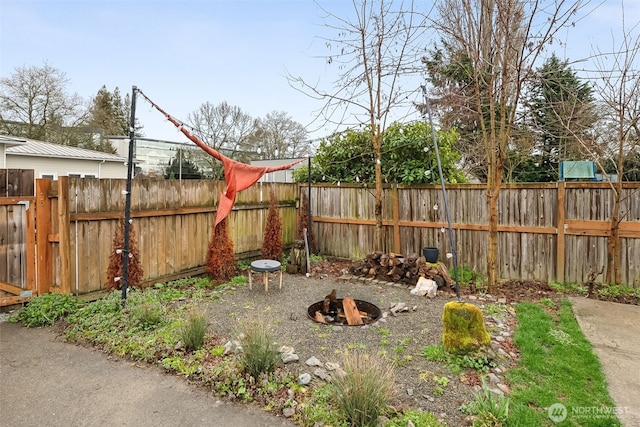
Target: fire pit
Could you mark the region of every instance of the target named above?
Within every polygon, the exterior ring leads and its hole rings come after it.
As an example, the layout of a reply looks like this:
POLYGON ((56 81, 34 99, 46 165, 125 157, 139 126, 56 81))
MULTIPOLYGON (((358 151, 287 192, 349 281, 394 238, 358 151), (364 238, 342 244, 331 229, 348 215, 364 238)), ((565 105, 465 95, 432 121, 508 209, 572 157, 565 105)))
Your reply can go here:
POLYGON ((324 301, 319 301, 309 306, 307 310, 308 317, 318 323, 353 326, 370 324, 378 319, 381 315, 381 310, 375 305, 366 301, 349 298, 342 298, 338 299, 334 297, 327 296, 324 301))

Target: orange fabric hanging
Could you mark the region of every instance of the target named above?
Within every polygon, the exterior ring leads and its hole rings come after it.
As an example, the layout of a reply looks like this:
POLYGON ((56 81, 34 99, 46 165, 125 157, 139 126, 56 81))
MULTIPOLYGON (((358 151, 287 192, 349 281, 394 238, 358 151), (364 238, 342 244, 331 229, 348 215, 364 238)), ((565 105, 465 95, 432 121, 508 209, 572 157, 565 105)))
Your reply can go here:
POLYGON ((225 179, 227 186, 225 191, 220 198, 214 227, 218 225, 231 211, 235 202, 237 192, 247 189, 257 182, 264 174, 287 169, 305 160, 304 159, 298 160, 285 165, 275 166, 254 166, 236 161, 225 156, 218 151, 209 146, 196 136, 192 134, 178 121, 168 114, 146 96, 140 91, 138 91, 149 103, 159 111, 185 135, 189 139, 206 152, 223 163, 225 179))

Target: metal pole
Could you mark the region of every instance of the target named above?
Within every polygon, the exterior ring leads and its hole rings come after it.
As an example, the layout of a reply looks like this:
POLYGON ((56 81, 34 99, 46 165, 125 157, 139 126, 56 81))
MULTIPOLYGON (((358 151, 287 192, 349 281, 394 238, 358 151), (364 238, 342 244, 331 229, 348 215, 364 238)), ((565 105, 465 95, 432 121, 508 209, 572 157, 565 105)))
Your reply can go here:
POLYGON ((311 208, 311 157, 308 157, 308 226, 309 236, 313 236, 311 229, 312 225, 311 208))
POLYGON ((121 298, 123 308, 126 302, 128 283, 129 249, 131 206, 131 184, 133 173, 133 160, 135 133, 135 121, 136 99, 137 87, 132 85, 131 110, 129 136, 129 146, 127 164, 127 176, 126 187, 125 212, 124 235, 124 246, 122 252, 122 276, 121 280, 122 292, 121 298))
POLYGON ((436 134, 432 119, 430 105, 426 90, 426 86, 422 86, 423 95, 425 102, 433 141, 436 153, 439 175, 442 189, 445 213, 448 225, 450 243, 453 262, 455 286, 457 300, 460 301, 460 297, 457 262, 457 252, 455 238, 451 222, 444 176, 443 174, 436 134))

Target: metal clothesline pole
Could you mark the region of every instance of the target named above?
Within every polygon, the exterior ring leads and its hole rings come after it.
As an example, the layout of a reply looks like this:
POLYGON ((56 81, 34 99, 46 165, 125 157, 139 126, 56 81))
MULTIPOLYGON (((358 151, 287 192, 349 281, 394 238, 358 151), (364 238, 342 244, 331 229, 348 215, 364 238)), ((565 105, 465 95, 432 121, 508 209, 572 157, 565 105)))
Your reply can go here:
POLYGON ((457 256, 457 252, 455 238, 450 217, 449 207, 444 175, 443 173, 435 129, 433 123, 429 101, 426 90, 426 86, 422 84, 422 90, 425 103, 433 141, 435 149, 439 174, 443 196, 444 208, 448 225, 449 235, 453 265, 456 296, 458 301, 460 301, 460 295, 458 275, 457 256))
POLYGON ((132 86, 131 110, 129 134, 129 142, 127 164, 127 175, 125 201, 125 212, 124 235, 124 240, 122 254, 122 269, 121 286, 122 292, 121 299, 123 308, 125 306, 127 294, 128 285, 129 249, 131 213, 131 191, 133 172, 133 160, 135 133, 136 96, 138 90, 136 85, 132 86))

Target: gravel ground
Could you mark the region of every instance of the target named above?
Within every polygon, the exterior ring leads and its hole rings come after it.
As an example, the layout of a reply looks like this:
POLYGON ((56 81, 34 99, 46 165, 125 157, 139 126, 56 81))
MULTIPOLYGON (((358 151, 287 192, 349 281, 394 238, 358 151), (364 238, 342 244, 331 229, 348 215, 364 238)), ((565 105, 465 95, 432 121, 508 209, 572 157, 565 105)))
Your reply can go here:
MULTIPOLYGON (((325 274, 317 274, 313 277, 285 274, 283 288, 278 290, 276 274, 272 276, 267 295, 261 281, 255 275, 253 290, 242 286, 224 295, 222 299, 211 304, 207 310, 210 321, 210 330, 225 337, 237 336, 240 322, 259 319, 271 326, 279 345, 292 346, 300 361, 286 365, 296 373, 313 372, 313 368, 306 365, 304 361, 314 356, 322 362, 340 363, 341 353, 346 350, 361 350, 371 354, 384 354, 387 359, 400 361, 395 368, 397 391, 393 406, 399 408, 425 409, 431 412, 451 426, 464 425, 469 420, 458 408, 473 398, 474 390, 478 390, 479 378, 472 373, 460 376, 452 374, 445 365, 427 360, 421 353, 426 345, 441 344, 443 306, 456 298, 451 292, 441 292, 433 299, 411 295, 408 287, 384 282, 365 281, 351 277, 347 279, 325 274), (307 317, 307 306, 322 300, 335 288, 338 298, 351 297, 376 304, 387 317, 370 325, 334 327, 317 323, 307 317), (415 310, 393 316, 389 311, 390 305, 402 301, 415 310), (435 382, 434 376, 449 378, 446 387, 435 382)), ((493 316, 487 319, 490 333, 501 341, 492 343, 495 349, 510 342, 513 312, 505 305, 499 317, 494 318, 499 328, 492 327, 493 316)), ((482 307, 490 300, 472 301, 482 307)), ((506 355, 505 360, 509 364, 510 357, 506 355)), ((501 305, 493 304, 492 309, 501 305)))

